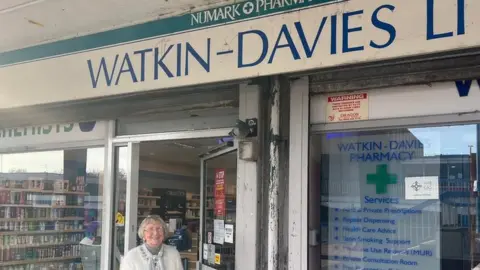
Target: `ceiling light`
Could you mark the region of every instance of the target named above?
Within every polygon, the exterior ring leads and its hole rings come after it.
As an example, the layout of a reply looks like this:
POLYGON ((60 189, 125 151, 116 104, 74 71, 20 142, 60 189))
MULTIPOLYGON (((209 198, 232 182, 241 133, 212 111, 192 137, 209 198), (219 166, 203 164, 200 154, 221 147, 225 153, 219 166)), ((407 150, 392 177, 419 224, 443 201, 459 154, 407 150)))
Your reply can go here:
POLYGON ((181 143, 175 142, 173 144, 181 147, 190 149, 194 149, 197 147, 189 145, 181 143))

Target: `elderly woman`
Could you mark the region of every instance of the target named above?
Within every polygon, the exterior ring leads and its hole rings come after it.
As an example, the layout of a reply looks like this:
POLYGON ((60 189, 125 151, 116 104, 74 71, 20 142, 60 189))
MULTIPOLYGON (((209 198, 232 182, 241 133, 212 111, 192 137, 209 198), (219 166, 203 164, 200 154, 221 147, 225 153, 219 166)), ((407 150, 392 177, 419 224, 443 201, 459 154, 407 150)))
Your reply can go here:
POLYGON ((175 247, 164 244, 164 240, 168 234, 167 227, 164 221, 157 215, 150 215, 143 220, 139 227, 138 232, 139 237, 145 243, 129 251, 125 256, 121 264, 121 270, 183 270, 180 255, 175 247))

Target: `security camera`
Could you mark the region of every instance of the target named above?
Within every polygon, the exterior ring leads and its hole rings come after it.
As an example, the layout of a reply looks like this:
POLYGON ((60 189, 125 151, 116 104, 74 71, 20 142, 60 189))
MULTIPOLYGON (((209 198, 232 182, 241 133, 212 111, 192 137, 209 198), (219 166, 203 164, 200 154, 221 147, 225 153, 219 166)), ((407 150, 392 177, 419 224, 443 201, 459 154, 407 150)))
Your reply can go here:
POLYGON ((250 129, 248 125, 248 124, 241 120, 237 119, 234 127, 229 133, 229 135, 238 139, 242 139, 247 137, 250 133, 250 129))
POLYGON ((235 138, 239 139, 243 139, 247 137, 256 136, 257 134, 257 120, 255 119, 247 119, 247 122, 237 119, 234 127, 229 133, 229 135, 235 138))

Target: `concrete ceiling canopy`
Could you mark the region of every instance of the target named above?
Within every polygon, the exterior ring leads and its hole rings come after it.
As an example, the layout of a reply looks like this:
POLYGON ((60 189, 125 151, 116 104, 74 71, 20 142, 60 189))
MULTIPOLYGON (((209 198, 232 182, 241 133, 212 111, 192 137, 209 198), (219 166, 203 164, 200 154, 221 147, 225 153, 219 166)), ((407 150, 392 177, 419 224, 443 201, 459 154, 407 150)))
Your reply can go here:
POLYGON ((104 31, 178 15, 240 1, 224 0, 160 0, 156 1, 150 0, 84 0, 80 1, 64 0, 0 0, 0 7, 0 52, 5 52, 40 44, 104 31))

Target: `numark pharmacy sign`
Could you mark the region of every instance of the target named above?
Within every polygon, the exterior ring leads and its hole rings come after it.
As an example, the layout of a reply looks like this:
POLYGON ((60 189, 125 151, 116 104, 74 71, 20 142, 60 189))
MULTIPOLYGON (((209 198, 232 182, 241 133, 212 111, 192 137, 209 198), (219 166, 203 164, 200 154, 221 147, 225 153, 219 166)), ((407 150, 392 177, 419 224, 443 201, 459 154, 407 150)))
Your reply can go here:
POLYGON ((0 54, 0 108, 6 108, 97 97, 239 79, 268 75, 304 71, 341 65, 474 47, 480 45, 480 17, 476 14, 480 8, 480 0, 356 0, 344 1, 322 0, 257 0, 237 3, 226 6, 91 35, 0 54))

